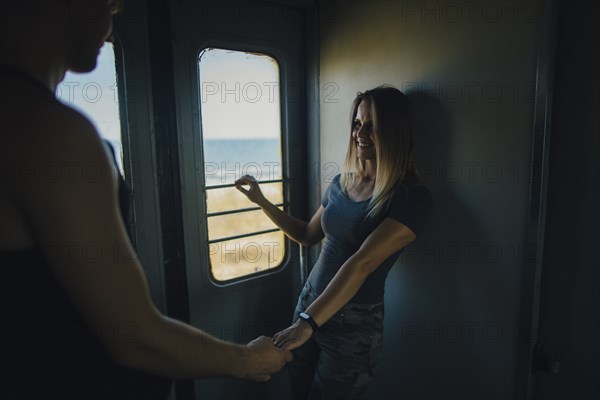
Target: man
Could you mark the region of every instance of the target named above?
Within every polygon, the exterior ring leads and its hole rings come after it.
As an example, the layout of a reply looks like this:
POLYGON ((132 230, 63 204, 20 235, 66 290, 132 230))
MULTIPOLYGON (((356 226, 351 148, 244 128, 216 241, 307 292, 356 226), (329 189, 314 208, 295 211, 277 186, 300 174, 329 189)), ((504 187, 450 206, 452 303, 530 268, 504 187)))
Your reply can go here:
POLYGON ((141 398, 141 390, 159 377, 190 378, 229 376, 264 381, 291 360, 291 354, 273 346, 269 338, 261 337, 245 346, 222 341, 190 326, 162 315, 152 303, 141 265, 132 251, 118 207, 116 179, 109 158, 93 125, 82 115, 57 101, 51 91, 64 77, 65 71, 88 72, 94 69, 99 50, 111 32, 115 2, 108 0, 20 0, 3 6, 0 44, 0 169, 0 262, 3 271, 0 299, 5 325, 2 341, 3 362, 10 371, 0 389, 0 397, 45 395, 66 398, 141 398), (92 243, 97 257, 92 258, 80 248, 92 243), (95 172, 93 178, 87 173, 92 165, 95 172))

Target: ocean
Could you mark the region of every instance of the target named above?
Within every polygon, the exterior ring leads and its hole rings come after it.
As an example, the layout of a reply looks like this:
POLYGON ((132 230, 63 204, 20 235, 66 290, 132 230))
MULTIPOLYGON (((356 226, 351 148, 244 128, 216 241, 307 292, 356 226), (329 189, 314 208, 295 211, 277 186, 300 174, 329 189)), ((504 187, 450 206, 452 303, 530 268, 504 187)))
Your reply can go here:
MULTIPOLYGON (((281 152, 279 139, 205 139, 203 148, 205 160, 204 165, 205 178, 207 186, 233 183, 238 178, 246 174, 253 175, 259 180, 268 180, 281 179, 281 152)), ((119 140, 108 140, 114 147, 119 168, 123 174, 122 157, 122 146, 119 140)))
POLYGON ((209 186, 232 183, 238 178, 247 174, 255 176, 259 180, 266 180, 281 179, 281 151, 280 138, 274 139, 204 139, 204 165, 206 184, 209 186))

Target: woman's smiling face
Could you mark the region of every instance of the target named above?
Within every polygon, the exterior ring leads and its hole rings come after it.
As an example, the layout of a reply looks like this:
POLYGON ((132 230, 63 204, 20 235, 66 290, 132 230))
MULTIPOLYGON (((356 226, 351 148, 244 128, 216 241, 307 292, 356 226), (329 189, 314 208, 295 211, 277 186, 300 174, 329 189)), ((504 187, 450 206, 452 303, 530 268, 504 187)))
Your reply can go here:
POLYGON ((352 131, 352 137, 355 144, 357 157, 362 160, 374 160, 376 155, 374 139, 373 123, 371 118, 370 105, 369 101, 362 100, 358 106, 356 116, 353 122, 352 131))

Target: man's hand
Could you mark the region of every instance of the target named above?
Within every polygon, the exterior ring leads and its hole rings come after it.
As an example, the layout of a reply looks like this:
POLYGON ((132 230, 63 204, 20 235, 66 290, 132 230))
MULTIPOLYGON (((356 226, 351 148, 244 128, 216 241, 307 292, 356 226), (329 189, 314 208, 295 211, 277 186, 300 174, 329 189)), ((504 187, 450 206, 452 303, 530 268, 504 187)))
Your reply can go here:
POLYGON ((246 345, 247 352, 242 362, 243 367, 240 376, 241 378, 248 379, 260 382, 268 381, 272 375, 280 370, 289 362, 293 359, 291 352, 287 350, 279 349, 273 345, 271 337, 261 336, 246 345))

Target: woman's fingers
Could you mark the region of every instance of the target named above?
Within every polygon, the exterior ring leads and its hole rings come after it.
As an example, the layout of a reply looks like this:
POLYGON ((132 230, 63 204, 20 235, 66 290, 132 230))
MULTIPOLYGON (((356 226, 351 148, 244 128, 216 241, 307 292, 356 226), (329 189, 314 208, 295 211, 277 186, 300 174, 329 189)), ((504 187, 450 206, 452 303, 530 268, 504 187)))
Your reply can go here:
POLYGON ((247 185, 250 186, 250 190, 254 189, 254 188, 258 187, 258 183, 256 179, 255 178, 251 176, 246 175, 236 180, 234 183, 238 189, 243 185, 247 185))
POLYGON ((298 337, 293 336, 295 337, 289 337, 282 341, 280 345, 281 348, 287 350, 293 350, 301 346, 304 342, 298 340, 298 337))
POLYGON ((264 197, 257 181, 253 176, 245 175, 235 181, 235 187, 247 197, 251 201, 258 204, 264 200, 264 197), (241 187, 247 185, 250 187, 248 189, 241 187))
POLYGON ((287 339, 277 344, 276 347, 286 350, 290 351, 295 349, 301 346, 304 343, 294 339, 287 339))
POLYGON ((252 189, 258 185, 255 178, 251 176, 247 175, 245 175, 238 179, 234 182, 236 189, 237 189, 241 192, 246 195, 248 195, 252 189), (242 185, 247 185, 251 187, 248 189, 243 188, 242 185))
POLYGON ((287 329, 286 330, 276 333, 273 337, 273 342, 275 346, 279 348, 283 348, 284 343, 288 342, 287 341, 287 337, 286 333, 287 329))
POLYGON ((236 183, 236 189, 243 193, 243 194, 247 195, 249 192, 250 191, 246 189, 241 186, 238 186, 236 183))
POLYGON ((257 182, 257 180, 252 176, 248 175, 244 175, 235 181, 236 186, 237 185, 240 184, 246 184, 250 185, 258 183, 257 182))
POLYGON ((249 192, 249 190, 248 189, 244 189, 241 184, 236 181, 235 186, 236 189, 245 194, 249 192))
POLYGON ((292 326, 278 333, 273 336, 273 342, 276 347, 288 350, 292 350, 300 346, 308 339, 303 337, 303 332, 298 326, 292 325, 292 326))
POLYGON ((288 339, 279 339, 281 340, 274 341, 273 345, 274 344, 277 348, 288 350, 288 348, 287 347, 290 342, 290 340, 288 339))

